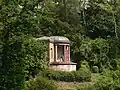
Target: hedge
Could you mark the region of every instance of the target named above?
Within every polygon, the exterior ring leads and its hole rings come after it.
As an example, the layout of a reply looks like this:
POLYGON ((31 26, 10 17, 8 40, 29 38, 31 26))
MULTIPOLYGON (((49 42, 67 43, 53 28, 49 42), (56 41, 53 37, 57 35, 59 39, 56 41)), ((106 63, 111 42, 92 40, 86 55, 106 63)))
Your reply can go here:
POLYGON ((43 76, 49 78, 51 80, 61 81, 70 82, 74 82, 74 81, 78 82, 91 81, 91 72, 88 71, 88 72, 81 70, 83 71, 78 70, 80 71, 70 71, 72 72, 61 71, 47 70, 45 70, 43 76))
POLYGON ((26 90, 57 90, 57 88, 54 81, 50 80, 46 79, 48 78, 44 78, 40 76, 33 79, 30 79, 30 80, 26 82, 26 90))

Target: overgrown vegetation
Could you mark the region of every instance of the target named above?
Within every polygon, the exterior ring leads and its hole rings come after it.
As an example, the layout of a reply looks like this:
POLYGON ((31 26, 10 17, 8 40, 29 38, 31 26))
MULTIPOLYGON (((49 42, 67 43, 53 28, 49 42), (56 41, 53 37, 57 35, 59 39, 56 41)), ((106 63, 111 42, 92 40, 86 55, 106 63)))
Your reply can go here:
POLYGON ((26 82, 26 89, 29 90, 57 90, 57 88, 54 81, 51 81, 45 78, 38 76, 40 77, 38 77, 34 79, 30 79, 30 80, 26 82))
MULTIPOLYGON (((82 75, 81 73, 82 71, 84 72, 86 68, 91 72, 98 73, 102 74, 101 78, 95 85, 97 89, 119 89, 119 74, 120 66, 119 68, 120 42, 120 0, 0 0, 0 90, 20 90, 24 89, 25 85, 25 81, 35 77, 42 70, 46 68, 47 62, 45 58, 45 53, 47 48, 44 42, 34 40, 34 38, 42 36, 51 36, 56 35, 65 36, 70 39, 71 43, 71 60, 77 63, 77 70, 81 69, 80 72, 78 71, 73 74, 69 73, 70 77, 75 76, 79 76, 78 81, 82 75), (103 71, 107 68, 106 73, 103 71), (107 75, 111 72, 111 76, 107 75)), ((67 77, 68 73, 66 72, 55 72, 51 75, 52 79, 54 74, 54 79, 61 79, 68 81, 71 80, 63 77, 63 76, 67 77), (62 73, 62 76, 58 74, 62 73), (58 78, 57 75, 60 77, 58 78)), ((83 74, 83 75, 87 76, 86 74, 90 72, 88 71, 83 74)))
POLYGON ((91 72, 89 71, 82 70, 69 72, 63 71, 56 71, 50 70, 46 70, 42 73, 44 73, 43 76, 49 78, 51 80, 61 81, 70 82, 83 82, 87 81, 87 82, 91 81, 91 72))
POLYGON ((25 69, 26 79, 28 79, 36 76, 39 71, 43 69, 47 66, 47 60, 45 59, 46 55, 47 45, 46 47, 47 44, 45 42, 36 40, 34 38, 28 37, 26 38, 24 38, 23 47, 23 49, 25 53, 24 59, 25 61, 25 69))

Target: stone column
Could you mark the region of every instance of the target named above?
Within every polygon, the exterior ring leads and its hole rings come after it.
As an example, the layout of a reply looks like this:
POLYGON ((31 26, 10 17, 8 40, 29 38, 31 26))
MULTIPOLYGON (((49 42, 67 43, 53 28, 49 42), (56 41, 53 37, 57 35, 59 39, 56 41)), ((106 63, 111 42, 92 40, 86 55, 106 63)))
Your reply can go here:
POLYGON ((57 61, 57 45, 55 45, 55 61, 57 61))
POLYGON ((70 61, 70 49, 69 45, 66 45, 66 55, 65 53, 66 58, 66 62, 69 63, 70 61))
POLYGON ((68 57, 70 63, 70 46, 68 46, 68 50, 69 58, 68 57))
POLYGON ((66 60, 68 64, 69 62, 69 47, 70 46, 66 45, 66 60))
POLYGON ((66 45, 64 45, 64 62, 66 62, 66 45))

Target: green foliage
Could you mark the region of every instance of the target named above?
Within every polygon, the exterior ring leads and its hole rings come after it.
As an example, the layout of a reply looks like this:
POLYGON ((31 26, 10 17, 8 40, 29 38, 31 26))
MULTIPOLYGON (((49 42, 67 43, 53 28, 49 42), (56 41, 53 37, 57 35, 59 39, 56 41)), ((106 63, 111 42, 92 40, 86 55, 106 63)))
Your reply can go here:
POLYGON ((97 82, 96 84, 95 82, 95 88, 98 90, 119 90, 120 88, 120 84, 119 86, 120 81, 119 77, 120 79, 120 71, 118 70, 114 71, 106 69, 102 74, 97 82))
POLYGON ((96 88, 99 90, 102 90, 102 89, 104 90, 104 89, 110 89, 110 90, 113 89, 112 83, 113 84, 112 72, 111 71, 107 71, 107 70, 105 71, 105 75, 101 76, 98 82, 95 85, 96 88), (107 75, 107 76, 106 76, 107 75), (109 76, 108 76, 109 75, 109 76))
POLYGON ((98 67, 97 66, 93 66, 92 69, 94 70, 91 70, 95 73, 98 73, 99 71, 98 67))
POLYGON ((112 71, 114 70, 104 69, 104 70, 97 78, 96 76, 97 80, 94 82, 92 82, 88 84, 89 83, 87 83, 80 85, 76 86, 76 90, 119 90, 120 88, 120 84, 119 86, 120 81, 119 77, 120 79, 120 71, 118 70, 112 71))
POLYGON ((47 48, 46 44, 47 45, 45 42, 37 40, 34 38, 30 37, 26 37, 25 39, 24 37, 23 48, 23 49, 25 53, 24 61, 25 59, 25 64, 26 72, 25 70, 26 74, 26 77, 29 78, 32 76, 33 77, 39 73, 39 71, 46 67, 47 63, 47 60, 45 60, 46 53, 45 53, 47 48))
POLYGON ((108 66, 109 65, 109 61, 111 58, 110 59, 108 55, 109 51, 109 42, 108 44, 107 40, 100 38, 98 38, 94 40, 88 39, 90 38, 86 39, 84 39, 84 38, 80 41, 75 42, 75 45, 73 44, 75 46, 74 49, 75 49, 74 53, 75 57, 79 57, 76 59, 81 60, 78 62, 87 61, 90 68, 92 71, 92 67, 95 66, 97 66, 99 69, 99 71, 102 71, 103 68, 108 66))
POLYGON ((87 58, 87 62, 88 61, 91 68, 92 68, 93 65, 96 65, 100 68, 98 69, 102 69, 103 66, 104 68, 104 64, 105 66, 108 61, 108 59, 107 55, 109 51, 109 46, 106 40, 102 39, 98 39, 100 38, 94 40, 90 40, 89 42, 83 42, 83 44, 79 47, 81 48, 80 51, 83 57, 84 56, 86 60, 87 58))
POLYGON ((0 67, 0 89, 3 90, 7 90, 7 89, 11 90, 15 89, 18 90, 22 90, 24 88, 25 76, 25 72, 24 74, 25 69, 24 64, 25 64, 24 55, 25 54, 22 48, 23 48, 22 45, 23 47, 23 42, 22 44, 23 40, 22 37, 18 37, 20 38, 15 38, 9 41, 10 42, 3 41, 2 50, 0 53, 1 53, 0 64, 1 64, 0 67))
POLYGON ((120 47, 119 40, 115 41, 114 39, 105 39, 99 38, 92 40, 88 38, 80 37, 76 37, 72 39, 74 39, 76 38, 77 40, 76 42, 75 39, 73 43, 72 41, 71 52, 72 50, 72 59, 75 60, 76 63, 77 61, 78 65, 77 65, 80 69, 80 64, 84 61, 86 61, 88 63, 90 70, 94 72, 94 67, 92 66, 96 66, 98 67, 98 71, 96 72, 100 72, 103 71, 104 68, 109 67, 110 69, 114 69, 115 71, 117 63, 117 59, 114 58, 120 57, 119 56, 119 52, 120 54, 119 47, 120 47))
POLYGON ((81 70, 77 71, 68 72, 64 71, 56 71, 50 70, 46 70, 42 73, 45 73, 43 74, 46 78, 47 77, 52 80, 62 81, 71 82, 75 82, 73 81, 79 82, 90 81, 91 79, 91 75, 90 71, 81 70))
POLYGON ((85 73, 91 74, 91 72, 89 67, 88 62, 85 61, 81 62, 81 63, 80 67, 78 71, 81 71, 85 73))
POLYGON ((43 60, 44 56, 44 52, 46 51, 46 47, 44 43, 45 42, 41 42, 27 36, 17 37, 19 36, 15 37, 8 42, 10 43, 4 42, 3 45, 1 44, 2 49, 0 53, 1 53, 0 64, 0 71, 1 69, 0 76, 0 88, 1 90, 5 90, 9 88, 11 90, 13 89, 20 90, 24 88, 25 77, 29 78, 30 75, 33 76, 38 73, 35 71, 42 69, 44 65, 45 65, 43 60))
MULTIPOLYGON (((46 47, 43 42, 39 42, 25 36, 31 35, 35 37, 45 36, 59 35, 68 37, 71 41, 71 52, 72 60, 78 63, 77 67, 83 69, 90 70, 94 72, 101 72, 107 67, 113 70, 119 69, 119 65, 117 64, 119 60, 118 58, 120 53, 119 35, 120 31, 120 25, 119 21, 120 13, 120 0, 114 0, 117 2, 111 2, 107 0, 88 0, 88 2, 79 0, 23 0, 1 0, 0 3, 0 72, 0 89, 14 89, 21 90, 24 86, 25 77, 35 76, 41 68, 44 68, 46 61, 43 60, 45 54, 44 54, 46 47), (84 61, 87 61, 88 65, 87 68, 79 64, 84 61)), ((73 72, 74 74, 69 73, 70 75, 66 82, 73 76, 75 78, 80 78, 74 76, 75 74, 79 76, 78 72, 73 72)), ((115 74, 114 72, 115 77, 119 76, 116 70, 115 74)), ((62 76, 59 77, 67 77, 68 73, 64 76, 62 71, 62 76)), ((58 73, 53 77, 57 78, 60 74, 58 73)), ((115 84, 120 81, 114 80, 115 84)), ((119 86, 118 83, 115 87, 119 86)), ((109 78, 105 82, 109 81, 109 78)))
POLYGON ((80 69, 78 70, 82 70, 89 71, 89 65, 87 61, 82 61, 80 65, 80 69))
POLYGON ((35 79, 30 79, 30 80, 26 82, 26 89, 29 90, 57 90, 57 88, 54 81, 49 80, 45 78, 38 76, 40 77, 33 78, 35 79))

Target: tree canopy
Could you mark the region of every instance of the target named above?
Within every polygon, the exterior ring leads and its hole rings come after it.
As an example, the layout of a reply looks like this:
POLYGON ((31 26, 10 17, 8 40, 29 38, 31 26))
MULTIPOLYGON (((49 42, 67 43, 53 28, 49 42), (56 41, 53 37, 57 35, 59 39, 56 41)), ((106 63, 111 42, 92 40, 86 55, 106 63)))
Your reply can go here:
POLYGON ((38 68, 42 67, 44 60, 43 60, 46 47, 43 42, 38 42, 31 39, 42 36, 64 36, 68 37, 71 41, 71 58, 73 61, 78 63, 78 69, 82 61, 87 61, 92 72, 93 66, 97 66, 99 68, 99 72, 102 72, 104 68, 109 68, 113 70, 117 67, 117 58, 119 57, 120 51, 119 47, 120 47, 119 41, 120 39, 120 0, 0 0, 0 89, 5 90, 9 87, 9 90, 13 90, 13 88, 16 90, 21 90, 24 86, 25 76, 26 70, 28 76, 34 68, 38 68), (26 67, 25 65, 26 61, 28 61, 26 67), (35 61, 37 64, 33 64, 35 61))

